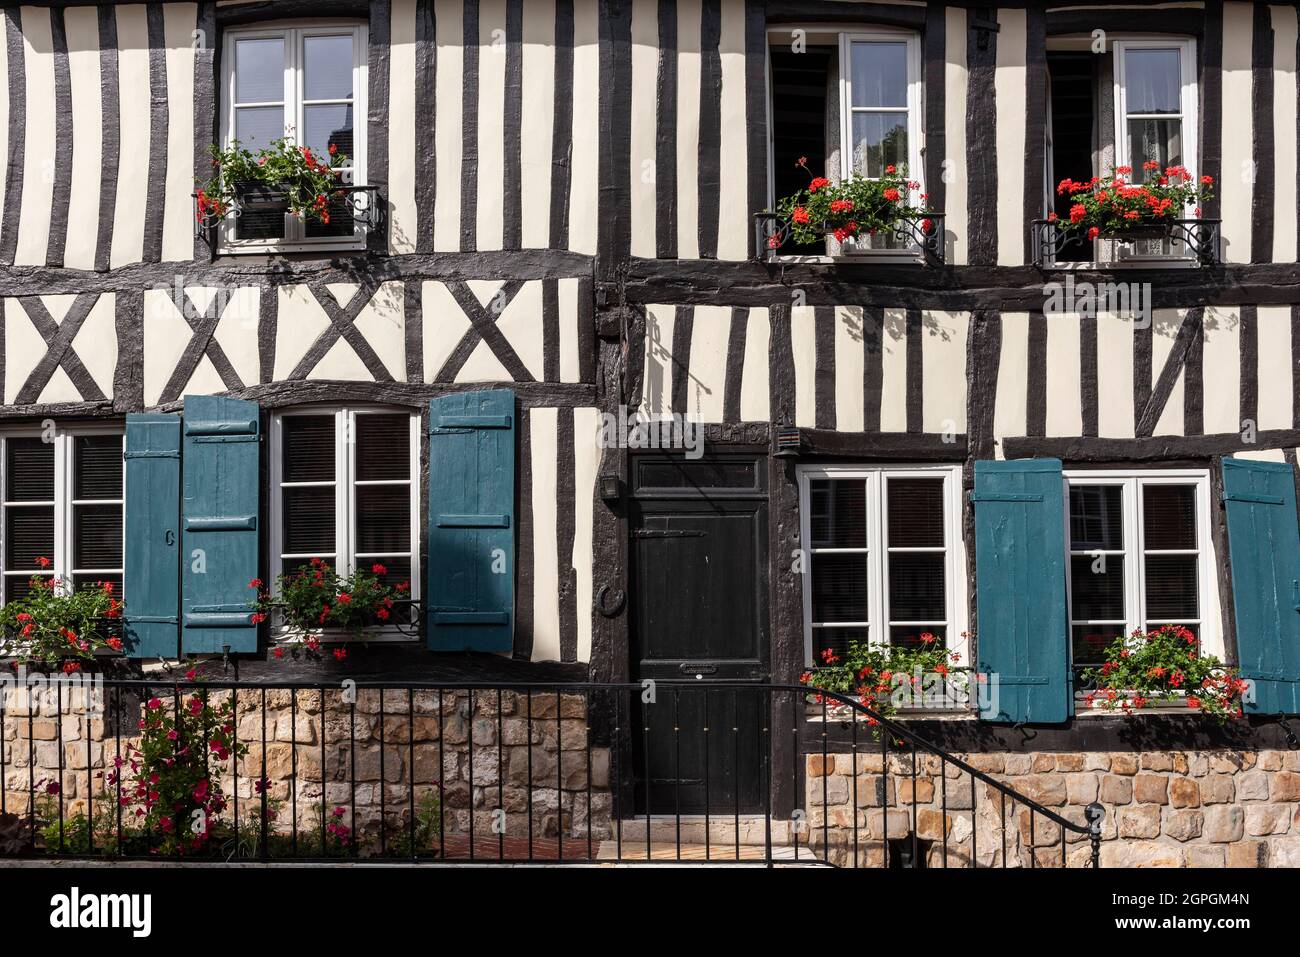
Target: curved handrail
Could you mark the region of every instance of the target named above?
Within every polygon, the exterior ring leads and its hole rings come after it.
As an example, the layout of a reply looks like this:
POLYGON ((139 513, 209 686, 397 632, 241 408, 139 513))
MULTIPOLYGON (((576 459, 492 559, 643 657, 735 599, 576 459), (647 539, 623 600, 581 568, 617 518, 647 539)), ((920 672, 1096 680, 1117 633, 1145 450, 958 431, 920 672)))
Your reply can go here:
POLYGON ((1081 825, 1070 821, 987 774, 980 771, 919 735, 863 705, 857 700, 836 692, 818 690, 811 692, 805 687, 800 688, 805 692, 833 698, 857 712, 876 721, 882 730, 895 735, 957 767, 977 780, 981 781, 1064 828, 1075 833, 1087 835, 1092 831, 1091 825, 1081 825))

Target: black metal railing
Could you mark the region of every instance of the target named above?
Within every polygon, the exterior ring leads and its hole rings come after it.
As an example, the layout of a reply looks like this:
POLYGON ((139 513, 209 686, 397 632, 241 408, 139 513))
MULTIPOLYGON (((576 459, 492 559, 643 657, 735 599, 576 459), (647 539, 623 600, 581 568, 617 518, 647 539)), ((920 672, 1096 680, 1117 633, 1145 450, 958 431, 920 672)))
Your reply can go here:
POLYGON ((815 701, 803 686, 673 680, 632 684, 556 683, 242 683, 171 675, 154 679, 114 680, 15 679, 0 687, 4 732, 0 737, 0 855, 154 860, 171 853, 211 860, 518 862, 731 863, 898 867, 1099 866, 1101 806, 1058 813, 848 697, 826 693, 815 701), (138 770, 141 723, 148 714, 167 715, 181 734, 151 760, 187 769, 186 788, 219 789, 224 798, 197 831, 185 795, 165 794, 138 770), (219 720, 229 736, 218 748, 207 725, 199 735, 183 715, 209 715, 203 707, 230 708, 219 720), (166 825, 148 810, 176 797, 166 825), (192 828, 178 849, 177 828, 192 828), (202 771, 191 748, 202 748, 202 771))
MULTIPOLYGON (((869 262, 871 252, 885 252, 905 255, 910 254, 932 266, 943 266, 946 260, 946 245, 943 213, 926 211, 913 215, 900 217, 887 229, 878 232, 867 241, 880 241, 889 245, 871 249, 862 248, 863 261, 869 262)), ((790 239, 791 225, 772 212, 754 213, 755 259, 768 263, 777 259, 790 239)))
MULTIPOLYGON (((1194 218, 1170 220, 1146 225, 1128 234, 1100 235, 1098 239, 1122 243, 1159 242, 1162 251, 1155 255, 1143 256, 1141 260, 1144 264, 1166 260, 1171 261, 1188 260, 1204 266, 1221 264, 1220 219, 1194 218)), ((1034 266, 1051 267, 1061 263, 1061 254, 1071 249, 1083 249, 1091 242, 1082 229, 1064 229, 1060 220, 1035 219, 1030 226, 1031 245, 1034 252, 1034 266)))

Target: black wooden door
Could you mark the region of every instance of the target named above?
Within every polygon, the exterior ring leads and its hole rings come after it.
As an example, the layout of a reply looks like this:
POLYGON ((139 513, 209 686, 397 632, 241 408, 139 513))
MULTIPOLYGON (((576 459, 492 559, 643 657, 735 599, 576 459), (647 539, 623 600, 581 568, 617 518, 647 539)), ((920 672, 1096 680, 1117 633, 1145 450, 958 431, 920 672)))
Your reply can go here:
POLYGON ((715 685, 724 682, 762 683, 769 677, 767 593, 767 508, 764 458, 752 455, 691 460, 658 456, 634 459, 631 533, 633 654, 638 680, 689 679, 689 688, 647 687, 635 705, 633 744, 637 811, 657 813, 727 813, 761 809, 764 760, 768 750, 762 717, 768 702, 760 692, 715 685))

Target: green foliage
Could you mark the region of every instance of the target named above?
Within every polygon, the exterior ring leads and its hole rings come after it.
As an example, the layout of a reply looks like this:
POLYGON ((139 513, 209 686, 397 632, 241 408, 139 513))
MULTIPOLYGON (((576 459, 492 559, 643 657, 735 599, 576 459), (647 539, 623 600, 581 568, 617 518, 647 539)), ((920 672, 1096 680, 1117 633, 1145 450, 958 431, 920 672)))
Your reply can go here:
MULTIPOLYGON (((803 245, 819 242, 829 233, 841 242, 866 234, 871 235, 892 229, 900 220, 921 215, 923 211, 908 205, 909 194, 920 185, 907 180, 905 168, 890 165, 879 179, 870 179, 856 173, 836 184, 823 177, 810 175, 810 185, 777 202, 777 210, 783 229, 769 241, 770 248, 780 248, 783 232, 788 231, 796 243, 803 245)), ((926 233, 934 228, 932 221, 924 220, 921 227, 926 233)), ((798 165, 807 170, 807 158, 801 158, 798 165)))
MULTIPOLYGON (((1049 217, 1061 232, 1086 232, 1087 238, 1094 239, 1101 234, 1121 234, 1127 230, 1182 218, 1188 206, 1211 199, 1212 176, 1201 176, 1199 183, 1193 182, 1192 174, 1182 166, 1171 166, 1162 171, 1157 163, 1144 163, 1145 182, 1137 183, 1130 182, 1131 167, 1121 166, 1107 178, 1093 177, 1090 181, 1080 182, 1064 179, 1057 187, 1058 195, 1069 195, 1072 203, 1068 222, 1058 220, 1054 213, 1049 217)), ((1200 215, 1199 204, 1194 213, 1200 215)))
POLYGON ((212 178, 200 185, 197 191, 199 220, 204 221, 209 215, 224 216, 238 200, 237 188, 246 183, 256 183, 271 189, 285 191, 290 213, 301 219, 329 224, 329 203, 331 198, 343 195, 342 169, 349 165, 349 158, 331 146, 329 155, 323 158, 286 137, 278 139, 255 154, 236 141, 226 148, 210 147, 214 172, 212 178))
POLYGON ((1241 696, 1248 684, 1239 678, 1236 669, 1227 668, 1216 656, 1199 654, 1197 637, 1183 626, 1165 625, 1148 632, 1136 631, 1129 636, 1119 636, 1107 647, 1105 664, 1082 672, 1083 679, 1097 688, 1084 695, 1086 704, 1106 710, 1127 713, 1165 703, 1172 698, 1185 700, 1187 707, 1224 720, 1242 716, 1241 696))
MULTIPOLYGON (((30 578, 30 589, 26 595, 0 606, 0 628, 5 636, 0 641, 0 654, 14 657, 23 662, 37 662, 50 667, 62 665, 65 672, 76 671, 100 649, 122 650, 122 640, 105 632, 103 620, 121 617, 121 603, 113 596, 113 584, 104 582, 74 590, 69 581, 37 575, 30 578)), ((47 568, 50 560, 39 558, 38 563, 47 568)))
MULTIPOLYGON (((124 781, 122 802, 124 809, 141 827, 158 836, 157 851, 169 855, 185 855, 204 852, 211 837, 213 827, 226 804, 220 781, 228 760, 245 756, 248 745, 234 743, 234 702, 227 696, 214 705, 206 690, 166 701, 154 696, 146 702, 139 747, 128 747, 125 763, 129 769, 129 780, 124 781)), ((117 773, 127 774, 119 763, 117 773)), ((193 681, 194 672, 186 676, 193 681)))
POLYGON ((387 850, 389 856, 398 857, 410 857, 424 851, 433 850, 441 832, 441 800, 436 787, 431 787, 423 793, 416 804, 414 833, 405 829, 401 832, 401 836, 389 842, 387 850))

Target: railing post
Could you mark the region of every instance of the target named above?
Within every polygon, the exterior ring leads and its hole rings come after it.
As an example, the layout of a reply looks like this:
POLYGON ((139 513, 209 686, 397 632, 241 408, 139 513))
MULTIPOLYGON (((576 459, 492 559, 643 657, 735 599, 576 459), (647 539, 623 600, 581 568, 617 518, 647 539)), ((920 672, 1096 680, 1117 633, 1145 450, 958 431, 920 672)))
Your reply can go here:
POLYGON ((1086 806, 1084 813, 1089 826, 1089 837, 1091 845, 1091 866, 1094 870, 1099 868, 1101 833, 1101 823, 1105 813, 1105 808, 1099 803, 1095 802, 1086 806))

